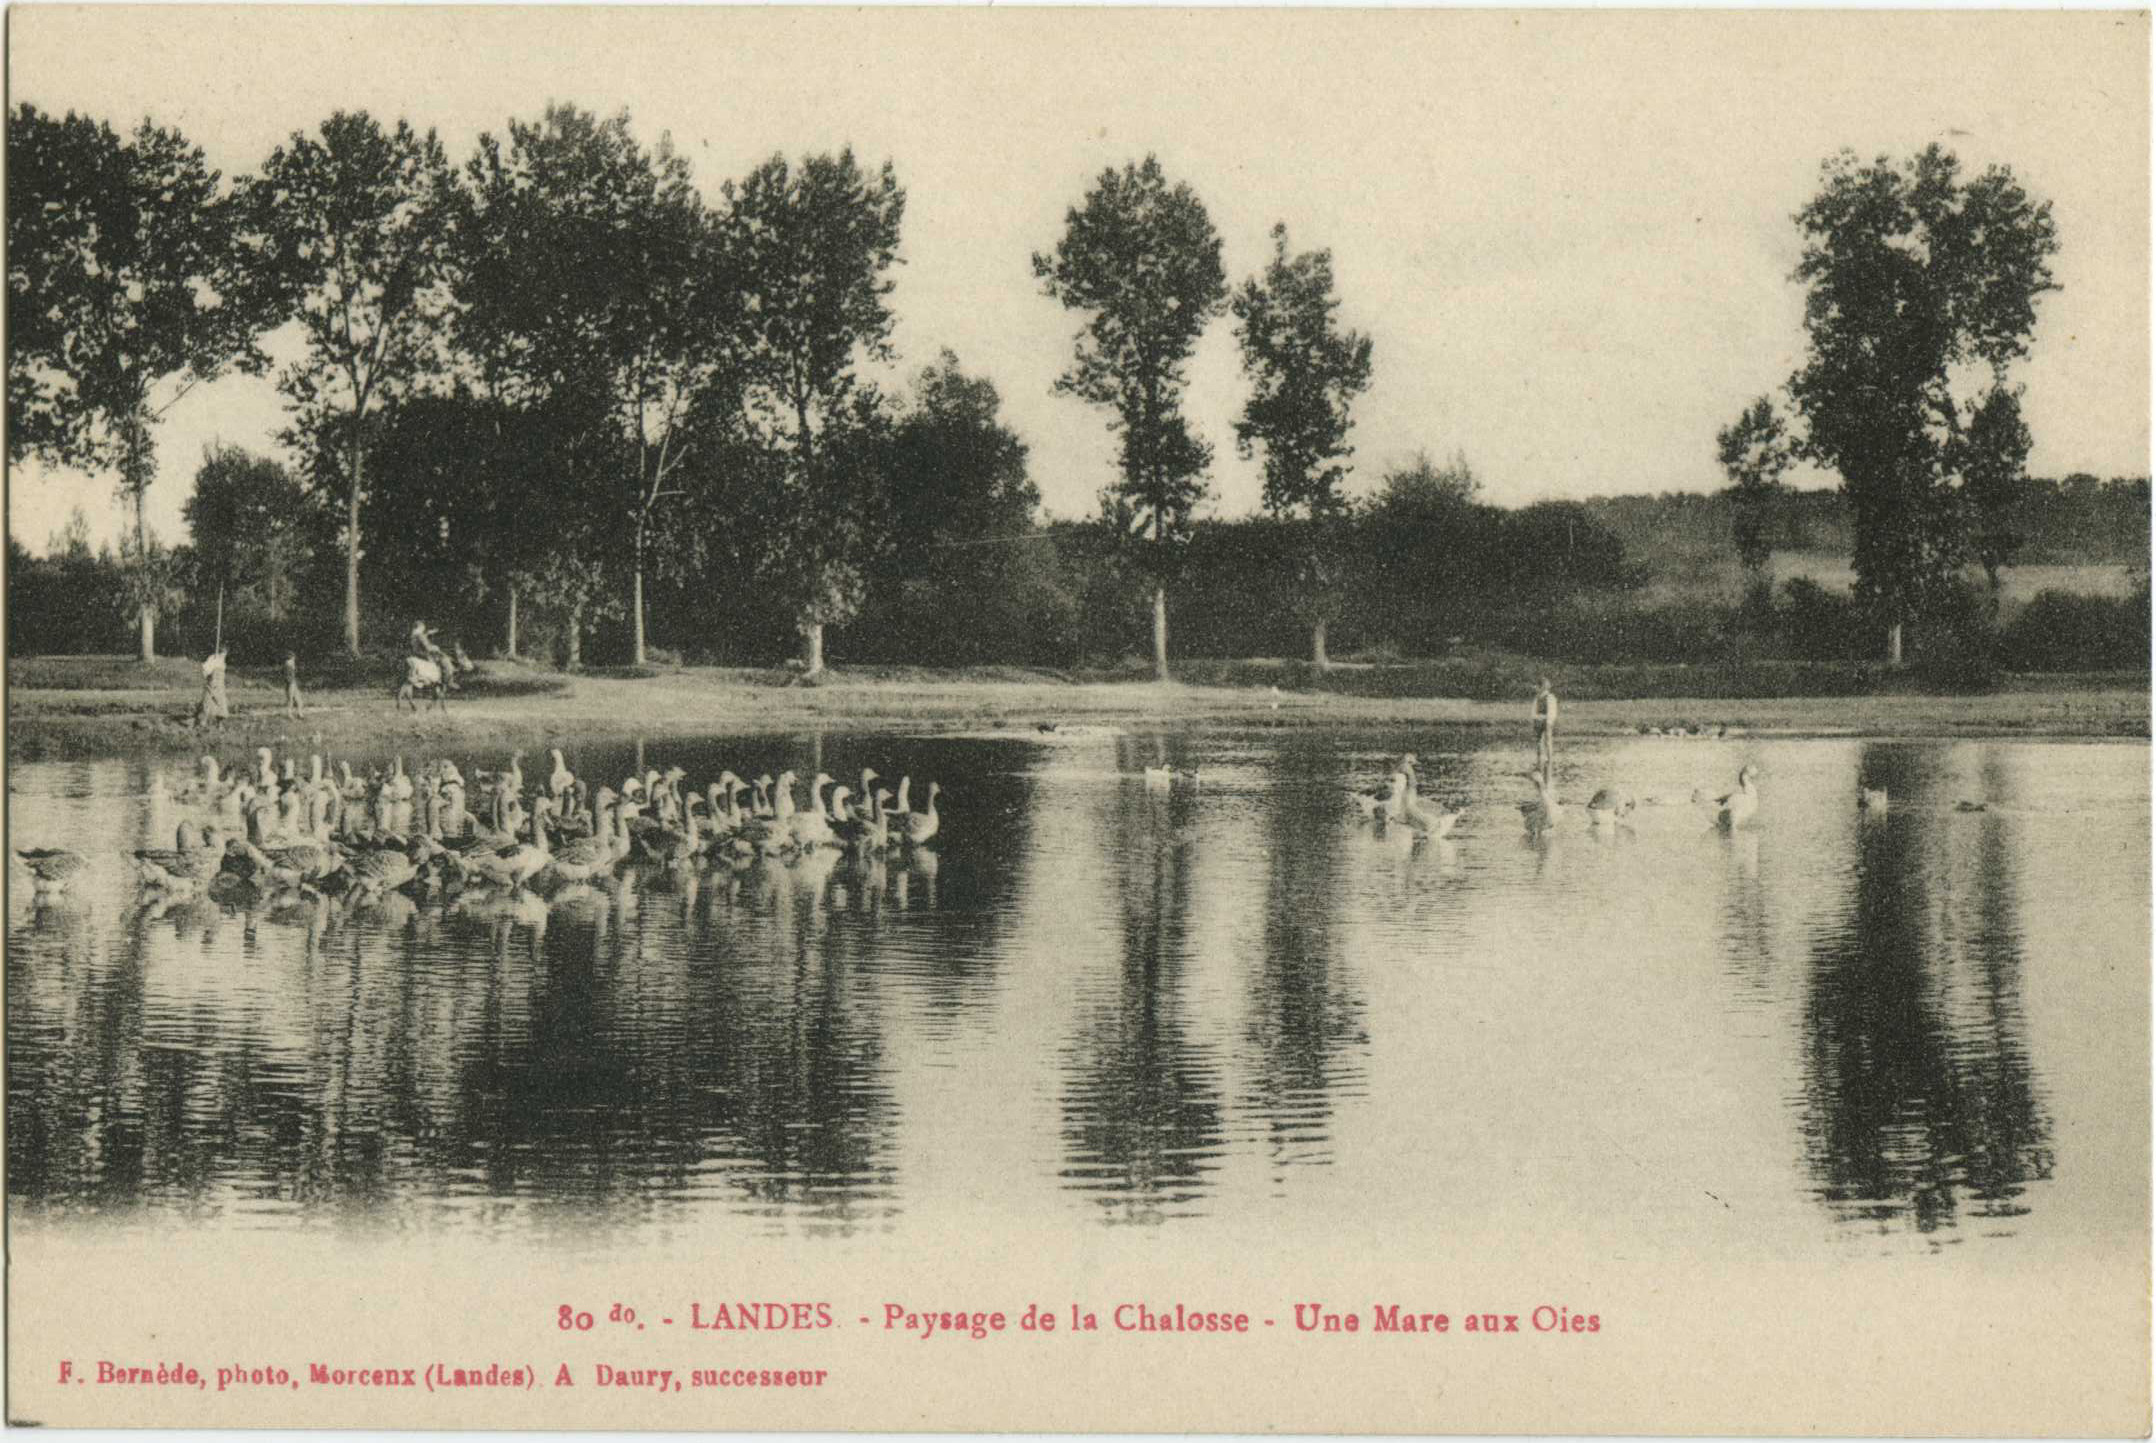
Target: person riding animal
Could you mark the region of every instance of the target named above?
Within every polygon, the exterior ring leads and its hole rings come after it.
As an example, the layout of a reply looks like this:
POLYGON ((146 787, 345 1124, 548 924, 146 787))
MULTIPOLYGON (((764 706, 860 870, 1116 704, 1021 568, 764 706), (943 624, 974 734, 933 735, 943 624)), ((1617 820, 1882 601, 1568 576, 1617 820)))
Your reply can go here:
POLYGON ((410 636, 409 655, 423 660, 446 661, 446 655, 432 637, 426 622, 422 619, 414 621, 410 636))
POLYGON ((435 706, 446 710, 446 695, 456 689, 455 677, 459 667, 458 661, 445 651, 434 641, 424 620, 415 620, 410 636, 403 681, 395 693, 397 702, 412 704, 414 711, 418 709, 414 693, 431 689, 435 706))

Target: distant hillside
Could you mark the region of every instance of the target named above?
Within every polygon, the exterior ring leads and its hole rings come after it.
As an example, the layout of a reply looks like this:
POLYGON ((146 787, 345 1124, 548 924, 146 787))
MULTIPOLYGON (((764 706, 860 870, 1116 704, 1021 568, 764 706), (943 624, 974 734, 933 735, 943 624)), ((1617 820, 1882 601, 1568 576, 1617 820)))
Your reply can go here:
MULTIPOLYGON (((2017 565, 2058 578, 2069 574, 2058 569, 2090 567, 2146 572, 2150 564, 2150 483, 2148 477, 2101 480, 2083 473, 2058 480, 2032 478, 2026 482, 2012 524, 2024 540, 2017 565)), ((1732 534, 1733 503, 1727 494, 1666 493, 1658 496, 1636 495, 1587 500, 1583 507, 1622 541, 1626 563, 1643 571, 1648 586, 1685 584, 1736 572, 1732 534)), ((1808 574, 1833 585, 1829 558, 1839 558, 1844 567, 1853 549, 1850 520, 1840 491, 1785 491, 1774 504, 1770 530, 1777 553, 1801 553, 1808 561, 1794 566, 1777 557, 1776 574, 1808 574)))

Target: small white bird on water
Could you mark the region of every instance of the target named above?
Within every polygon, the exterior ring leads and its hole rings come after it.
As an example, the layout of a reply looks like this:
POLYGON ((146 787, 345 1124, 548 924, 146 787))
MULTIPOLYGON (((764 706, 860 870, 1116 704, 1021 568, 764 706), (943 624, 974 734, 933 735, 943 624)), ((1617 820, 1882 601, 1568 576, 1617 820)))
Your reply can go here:
POLYGON ((1724 829, 1732 829, 1744 823, 1756 813, 1759 799, 1753 784, 1757 769, 1748 763, 1740 769, 1737 790, 1718 799, 1717 823, 1724 829))
POLYGON ((1629 795, 1617 789, 1603 788, 1595 793, 1588 803, 1586 809, 1589 823, 1598 829, 1614 828, 1634 810, 1635 802, 1629 795))
POLYGON ((1554 825, 1561 817, 1563 808, 1552 779, 1546 772, 1528 771, 1519 774, 1536 788, 1537 794, 1534 799, 1520 804, 1520 810, 1530 830, 1539 830, 1554 825))

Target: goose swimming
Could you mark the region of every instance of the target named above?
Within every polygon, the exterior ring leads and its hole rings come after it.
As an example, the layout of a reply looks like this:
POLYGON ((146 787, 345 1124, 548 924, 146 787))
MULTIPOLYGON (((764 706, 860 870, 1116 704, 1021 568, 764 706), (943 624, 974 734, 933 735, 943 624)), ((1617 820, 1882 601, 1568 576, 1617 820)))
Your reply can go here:
POLYGON ((1527 771, 1518 774, 1536 788, 1536 797, 1519 805, 1522 815, 1531 830, 1539 830, 1555 824, 1562 815, 1563 807, 1555 788, 1553 779, 1543 772, 1527 771))
POLYGON ((1634 810, 1635 803, 1629 794, 1609 787, 1597 791, 1587 804, 1587 812, 1589 823, 1598 828, 1614 827, 1634 810))
POLYGON ((905 839, 910 845, 918 846, 926 843, 937 835, 940 827, 940 820, 937 810, 937 799, 940 793, 940 783, 932 780, 929 784, 927 808, 923 812, 906 814, 905 839))
POLYGON ((1753 784, 1757 769, 1748 763, 1740 769, 1737 790, 1718 799, 1717 823, 1724 829, 1734 828, 1742 824, 1756 813, 1759 798, 1753 784))
POLYGON ((185 891, 198 887, 215 875, 221 862, 223 845, 216 828, 212 825, 198 833, 192 823, 184 821, 177 825, 174 846, 168 849, 138 849, 133 854, 140 868, 142 886, 167 891, 185 891))

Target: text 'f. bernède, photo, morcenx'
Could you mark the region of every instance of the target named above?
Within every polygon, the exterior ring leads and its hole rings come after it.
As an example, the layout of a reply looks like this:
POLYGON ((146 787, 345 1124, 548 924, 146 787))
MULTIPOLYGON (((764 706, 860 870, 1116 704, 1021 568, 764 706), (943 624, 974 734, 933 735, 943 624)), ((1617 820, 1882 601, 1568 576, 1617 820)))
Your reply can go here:
MULTIPOLYGON (((2009 1329, 2084 1362, 2096 1384, 2021 1395, 1910 1363, 1922 1330, 1821 1342, 1851 1380, 1891 1367, 1907 1411, 1836 1411, 1822 1376, 1744 1382, 1803 1411, 1696 1415, 1710 1430, 2015 1431, 2147 1420, 2150 571, 2146 16, 537 11, 113 11, 14 11, 7 124, 7 1196, 15 1319, 30 1258, 122 1259, 155 1237, 189 1268, 229 1247, 485 1246, 544 1261, 594 1240, 735 1262, 718 1297, 815 1296, 826 1324, 793 1346, 828 1403, 894 1297, 1017 1320, 1143 1297, 1147 1316, 1244 1319, 1128 1347, 1353 1347, 1419 1326, 1299 1327, 1300 1317, 1562 1318, 1512 1331, 1646 1370, 1738 1345, 1675 1296, 1810 1299, 1762 1324, 1794 1359, 1847 1307, 1899 1319, 1935 1286, 1965 1319, 2056 1297, 2009 1329), (989 1292, 909 1290, 877 1269, 960 1236, 989 1292), (858 1299, 743 1258, 855 1267, 858 1299), (1249 1271, 1154 1274, 1167 1249, 1249 1271)), ((1311 1427, 1270 1365, 1203 1417, 1102 1402, 1116 1426, 1311 1427)), ((85 1333, 21 1363, 11 1392, 90 1408, 101 1342, 85 1333)), ((1337 1413, 1341 1425, 1531 1426, 1516 1392, 1459 1381, 1469 1412, 1337 1413)), ((587 1362, 457 1335, 535 1389, 587 1362)), ((1683 1431, 1691 1412, 1552 1414, 1586 1431, 1683 1431)), ((603 1360, 675 1379, 758 1360, 673 1353, 603 1360)), ((503 1299, 550 1349, 577 1300, 503 1299)))

